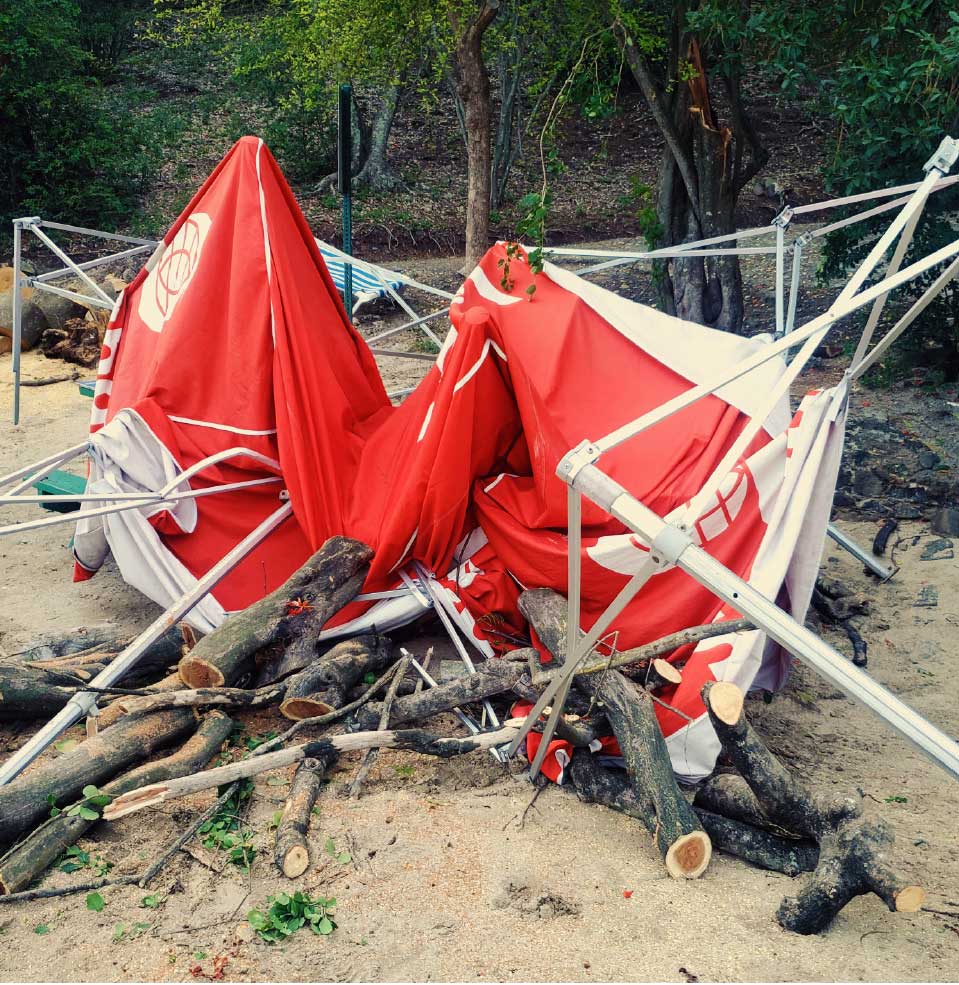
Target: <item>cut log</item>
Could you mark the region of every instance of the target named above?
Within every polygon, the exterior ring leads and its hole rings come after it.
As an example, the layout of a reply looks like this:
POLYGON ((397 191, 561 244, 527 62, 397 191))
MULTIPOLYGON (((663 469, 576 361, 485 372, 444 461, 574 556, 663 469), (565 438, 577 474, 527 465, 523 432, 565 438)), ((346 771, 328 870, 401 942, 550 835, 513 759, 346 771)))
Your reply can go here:
POLYGON ((125 718, 70 751, 40 765, 0 788, 0 846, 8 846, 50 812, 50 804, 47 798, 52 796, 57 806, 63 806, 76 800, 86 784, 100 785, 131 765, 158 750, 177 742, 195 728, 196 717, 192 709, 175 709, 151 715, 125 718))
MULTIPOLYGON (((662 855, 668 872, 673 878, 697 878, 705 871, 711 856, 711 842, 691 806, 679 789, 650 695, 615 669, 601 674, 582 675, 576 678, 576 685, 600 701, 624 757, 630 784, 645 807, 642 818, 662 855)), ((539 637, 561 665, 565 660, 567 601, 552 590, 539 589, 522 592, 518 605, 539 637)))
POLYGON ((63 679, 36 668, 13 662, 0 663, 0 721, 25 721, 50 718, 64 706, 77 690, 76 686, 59 686, 52 682, 63 679))
POLYGON ((366 576, 372 552, 367 546, 344 537, 333 537, 281 586, 263 599, 231 617, 220 627, 199 641, 194 649, 180 661, 180 675, 186 685, 192 688, 215 687, 234 683, 252 671, 256 652, 272 644, 283 643, 290 646, 302 639, 301 647, 313 647, 323 625, 357 594, 366 576))
POLYGON ((312 815, 313 807, 326 774, 335 761, 336 753, 332 751, 322 758, 307 758, 301 762, 295 773, 276 833, 275 864, 287 878, 297 878, 307 870, 311 862, 309 846, 307 837, 312 815))
MULTIPOLYGON (((714 847, 764 869, 794 875, 813 870, 818 859, 818 850, 814 842, 783 838, 757 827, 697 808, 696 812, 714 847)), ((596 761, 596 757, 586 750, 576 749, 568 773, 572 786, 582 801, 601 804, 641 820, 645 818, 647 807, 630 786, 624 772, 606 768, 596 761)))
POLYGON ((851 899, 861 894, 876 893, 893 912, 916 912, 926 897, 922 888, 909 882, 893 869, 886 855, 894 840, 893 828, 883 820, 874 821, 862 817, 862 804, 850 798, 825 797, 806 790, 769 751, 744 717, 741 691, 730 683, 707 683, 702 694, 713 725, 725 753, 751 789, 766 816, 779 827, 819 843, 819 862, 798 895, 784 899, 776 914, 783 928, 806 935, 822 931, 851 899))
POLYGON ((330 713, 347 703, 350 689, 368 673, 377 675, 391 663, 392 645, 387 637, 376 635, 366 635, 341 642, 300 672, 287 680, 284 699, 280 706, 281 713, 289 719, 300 720, 330 713))
POLYGON ((499 729, 467 738, 443 737, 419 729, 357 732, 340 735, 274 751, 171 781, 144 787, 116 799, 106 806, 103 813, 104 819, 113 820, 173 798, 185 796, 299 762, 306 758, 323 758, 333 751, 340 753, 377 747, 399 749, 442 758, 448 758, 509 743, 516 737, 523 719, 505 721, 499 729))
POLYGON ((648 691, 655 691, 661 688, 671 686, 675 687, 682 682, 682 675, 680 670, 662 658, 655 658, 649 662, 646 672, 640 679, 644 688, 648 691))
MULTIPOLYGON (((396 699, 393 704, 388 724, 394 726, 413 721, 420 721, 457 707, 482 700, 512 690, 525 674, 525 668, 520 664, 492 659, 479 666, 477 674, 468 674, 460 678, 396 699)), ((376 729, 383 707, 383 703, 372 703, 359 710, 355 717, 360 729, 376 729)))
MULTIPOLYGON (((0 859, 0 895, 17 892, 30 884, 91 827, 98 822, 61 812, 41 825, 0 859)), ((137 768, 101 787, 101 793, 114 797, 144 785, 190 774, 203 768, 217 753, 233 727, 233 721, 221 712, 213 711, 203 720, 196 732, 178 751, 164 758, 137 768)))

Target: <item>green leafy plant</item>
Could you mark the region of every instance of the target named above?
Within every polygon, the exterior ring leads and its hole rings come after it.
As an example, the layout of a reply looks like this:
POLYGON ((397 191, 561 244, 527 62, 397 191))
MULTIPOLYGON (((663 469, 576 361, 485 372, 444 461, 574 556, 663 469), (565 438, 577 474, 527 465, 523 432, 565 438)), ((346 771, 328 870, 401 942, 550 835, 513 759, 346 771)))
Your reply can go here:
POLYGON ((289 937, 302 927, 309 927, 315 934, 325 936, 331 934, 337 926, 333 918, 336 901, 333 897, 313 899, 303 892, 298 891, 293 894, 282 893, 267 898, 267 910, 253 909, 247 913, 247 921, 261 939, 269 943, 277 943, 289 937))
POLYGON ((85 904, 87 909, 97 913, 102 912, 105 906, 105 901, 102 895, 97 892, 92 892, 87 894, 85 904))
POLYGON ((33 930, 34 933, 41 936, 45 935, 49 933, 51 928, 46 924, 37 924, 33 930))
POLYGON ((91 867, 98 876, 105 876, 112 868, 114 864, 100 857, 93 859, 88 851, 83 850, 77 844, 69 847, 55 863, 56 867, 61 871, 67 874, 91 867))
POLYGON ((247 778, 240 786, 235 794, 229 798, 220 810, 198 828, 198 832, 202 837, 202 844, 207 848, 226 852, 229 862, 244 870, 248 870, 258 851, 252 841, 252 831, 241 824, 239 813, 242 803, 252 795, 253 781, 247 778))
POLYGON ((892 803, 903 804, 908 802, 908 798, 903 796, 895 795, 887 796, 884 800, 885 803, 892 803))
POLYGON ((157 893, 153 893, 142 898, 140 905, 145 908, 156 909, 162 905, 164 899, 157 893))
POLYGON ((325 850, 328 855, 342 864, 349 863, 352 859, 351 855, 347 852, 338 851, 332 837, 328 837, 325 844, 325 850))

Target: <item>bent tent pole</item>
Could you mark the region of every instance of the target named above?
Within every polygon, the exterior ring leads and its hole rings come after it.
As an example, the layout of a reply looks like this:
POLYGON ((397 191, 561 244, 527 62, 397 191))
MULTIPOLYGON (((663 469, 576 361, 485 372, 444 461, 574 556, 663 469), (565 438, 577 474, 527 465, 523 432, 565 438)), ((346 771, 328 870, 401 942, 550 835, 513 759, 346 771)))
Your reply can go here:
POLYGON ((776 642, 808 665, 850 697, 863 704, 952 776, 959 780, 959 746, 956 742, 835 650, 693 542, 687 533, 671 525, 642 503, 594 464, 577 465, 575 449, 559 464, 557 475, 649 543, 654 563, 662 565, 674 564, 750 620, 776 642))
POLYGON ((46 458, 23 467, 0 478, 0 491, 8 485, 29 476, 26 484, 22 483, 8 495, 13 495, 18 491, 31 485, 36 481, 45 477, 59 465, 68 461, 87 449, 89 442, 85 440, 76 445, 56 453, 46 458))
POLYGON ((827 534, 833 541, 862 563, 883 581, 889 580, 897 569, 885 566, 873 555, 860 546, 856 541, 837 527, 835 523, 829 522, 827 526, 827 534))
MULTIPOLYGON (((134 640, 99 674, 88 683, 90 687, 100 688, 112 686, 134 666, 149 646, 188 613, 231 571, 256 547, 292 514, 292 505, 287 501, 242 540, 134 640)), ((17 776, 53 742, 64 731, 83 717, 90 714, 96 706, 98 695, 90 691, 81 691, 73 696, 64 708, 21 748, 8 758, 0 768, 0 785, 7 784, 17 776)))
POLYGON ((19 424, 20 408, 20 389, 22 334, 21 260, 22 240, 22 219, 13 222, 13 283, 12 306, 12 372, 14 379, 13 422, 15 426, 19 424))

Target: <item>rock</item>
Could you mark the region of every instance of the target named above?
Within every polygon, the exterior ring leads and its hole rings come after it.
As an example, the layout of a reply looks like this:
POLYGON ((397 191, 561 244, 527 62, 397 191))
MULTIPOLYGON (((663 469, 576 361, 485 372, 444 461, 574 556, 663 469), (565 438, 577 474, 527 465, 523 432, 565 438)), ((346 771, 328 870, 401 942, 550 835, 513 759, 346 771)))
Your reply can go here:
MULTIPOLYGON (((38 290, 35 300, 46 320, 46 327, 57 329, 65 328, 68 320, 84 317, 88 309, 76 301, 38 290)), ((85 290, 81 291, 78 287, 71 284, 66 289, 75 290, 79 293, 85 293, 85 290)))
POLYGON ((940 456, 934 452, 927 450, 920 452, 918 458, 919 466, 923 469, 933 469, 942 462, 940 456))
POLYGON ((921 560, 942 560, 955 558, 953 541, 945 538, 939 538, 926 544, 921 554, 921 560))
POLYGON ((893 508, 894 517, 901 520, 912 519, 917 519, 921 517, 922 513, 921 509, 916 504, 902 503, 896 503, 893 508))
MULTIPOLYGON (((22 289, 21 294, 23 299, 21 326, 21 335, 23 350, 32 349, 37 343, 42 333, 47 327, 46 317, 33 299, 33 292, 29 289, 22 289)), ((12 339, 13 330, 12 325, 12 303, 13 297, 12 288, 0 291, 0 334, 12 339)))
POLYGON ((857 474, 853 482, 853 486, 854 492, 861 496, 872 498, 882 496, 886 491, 886 486, 880 477, 873 471, 865 471, 857 474))
POLYGON ((939 599, 939 593, 937 588, 932 585, 926 585, 920 591, 916 601, 913 603, 913 607, 931 608, 937 607, 939 599))
POLYGON ((934 531, 942 535, 951 536, 959 536, 959 509, 952 507, 944 507, 937 512, 933 518, 931 524, 934 531))

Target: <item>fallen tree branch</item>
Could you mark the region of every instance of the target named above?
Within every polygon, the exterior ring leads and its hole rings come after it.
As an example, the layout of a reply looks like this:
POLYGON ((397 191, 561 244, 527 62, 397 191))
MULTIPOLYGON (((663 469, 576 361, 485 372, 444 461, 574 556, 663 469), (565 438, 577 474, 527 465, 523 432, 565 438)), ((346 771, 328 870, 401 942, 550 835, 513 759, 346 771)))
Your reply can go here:
POLYGON ((274 859, 276 865, 287 878, 296 878, 306 871, 311 861, 307 837, 314 805, 326 773, 336 760, 336 754, 332 752, 323 758, 313 757, 304 759, 295 772, 277 829, 274 859))
POLYGON ((192 651, 180 661, 179 670, 184 683, 190 687, 217 687, 235 682, 251 672, 256 652, 273 644, 282 644, 291 649, 314 650, 318 634, 326 622, 358 593, 367 574, 372 551, 360 542, 343 537, 332 537, 282 585, 264 598, 226 620, 222 625, 199 641, 192 651))
MULTIPOLYGON (((813 870, 818 860, 818 850, 814 842, 783 838, 756 826, 702 809, 695 808, 698 817, 715 848, 762 868, 793 875, 813 870)), ((574 752, 568 774, 573 788, 582 801, 600 804, 641 820, 645 817, 647 807, 631 788, 625 773, 602 766, 593 753, 579 749, 574 752)))
POLYGON ((366 635, 340 642, 321 657, 284 682, 285 696, 280 706, 281 713, 289 719, 299 720, 329 713, 347 703, 346 697, 352 687, 368 673, 379 673, 391 662, 392 644, 386 636, 366 635))
POLYGON ((289 765, 307 758, 318 758, 328 755, 331 751, 344 752, 363 750, 376 747, 400 749, 447 758, 508 743, 517 735, 522 720, 510 720, 497 730, 465 738, 439 736, 419 729, 347 733, 271 752, 168 782, 144 787, 119 797, 104 809, 104 819, 114 820, 147 807, 152 807, 171 799, 188 795, 289 765))
POLYGON ((784 899, 777 912, 777 920, 785 929, 806 935, 824 929, 853 897, 870 893, 878 895, 892 912, 917 912, 925 899, 925 890, 901 877, 891 866, 886 855, 894 840, 893 829, 882 819, 874 821, 862 817, 862 804, 850 798, 823 797, 804 789, 765 746, 743 714, 743 694, 733 683, 711 682, 703 687, 703 697, 711 722, 726 755, 745 780, 765 814, 775 825, 819 843, 819 862, 797 896, 784 899))
MULTIPOLYGON (((9 851, 0 861, 0 894, 14 893, 32 882, 99 820, 62 812, 43 823, 9 851)), ((200 724, 196 732, 179 750, 164 758, 137 768, 105 785, 100 792, 112 798, 144 785, 189 774, 203 768, 218 751, 233 727, 232 720, 219 711, 213 711, 200 724)))
MULTIPOLYGON (((629 783, 645 809, 641 817, 659 849, 668 873, 674 878, 698 878, 708 866, 711 855, 711 842, 696 815, 678 787, 664 738, 657 719, 650 694, 617 671, 610 669, 607 673, 578 676, 575 684, 600 701, 626 762, 629 783)), ((520 610, 559 663, 564 664, 567 632, 567 600, 548 588, 524 591, 519 598, 520 610)))
POLYGON ((190 709, 174 709, 156 714, 125 718, 62 755, 43 763, 0 788, 0 846, 10 845, 21 835, 36 825, 50 810, 49 796, 58 804, 74 803, 86 785, 99 785, 136 762, 140 762, 157 750, 177 742, 195 728, 196 716, 190 709))
MULTIPOLYGON (((408 657, 403 657, 396 665, 394 669, 394 676, 385 696, 380 715, 377 730, 381 732, 387 729, 389 722, 391 710, 396 697, 399 685, 403 679, 410 662, 408 657)), ((349 793, 351 799, 358 799, 361 787, 376 758, 378 750, 374 748, 370 748, 365 752, 351 785, 349 793)))

